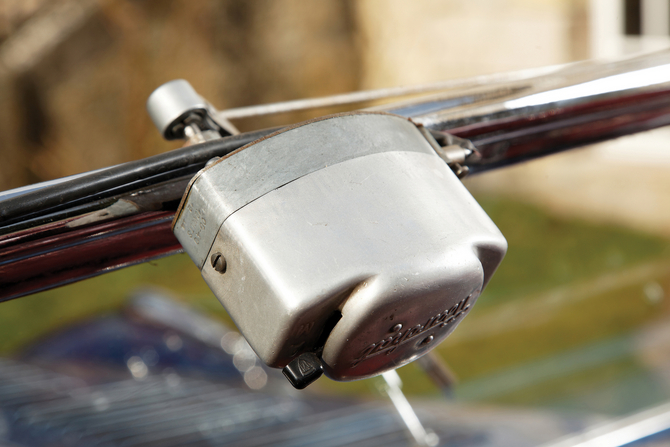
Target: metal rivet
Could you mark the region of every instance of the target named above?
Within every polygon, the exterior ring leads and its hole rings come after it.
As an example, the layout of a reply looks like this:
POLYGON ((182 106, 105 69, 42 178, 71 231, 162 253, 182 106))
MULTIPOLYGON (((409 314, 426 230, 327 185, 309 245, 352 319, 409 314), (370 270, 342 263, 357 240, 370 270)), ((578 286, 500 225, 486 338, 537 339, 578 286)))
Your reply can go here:
POLYGON ((396 324, 396 325, 392 327, 390 331, 391 333, 398 332, 402 329, 403 325, 401 324, 396 324))
POLYGON ((226 260, 222 254, 217 252, 217 253, 212 254, 210 259, 212 267, 218 272, 222 274, 226 272, 227 264, 226 260))
POLYGON ((214 157, 207 161, 205 167, 208 167, 217 162, 220 160, 220 157, 214 157))
POLYGON ((435 336, 431 335, 422 340, 421 343, 418 345, 421 347, 425 346, 429 344, 433 341, 434 337, 435 336))

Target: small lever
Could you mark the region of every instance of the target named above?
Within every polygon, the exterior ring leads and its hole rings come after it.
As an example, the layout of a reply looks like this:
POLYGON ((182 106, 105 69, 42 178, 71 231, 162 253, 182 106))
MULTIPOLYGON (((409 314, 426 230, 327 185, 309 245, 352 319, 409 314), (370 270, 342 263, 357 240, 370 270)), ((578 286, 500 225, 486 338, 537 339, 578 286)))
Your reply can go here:
POLYGON ((323 366, 320 358, 315 353, 303 353, 284 367, 282 371, 284 375, 295 389, 303 389, 319 378, 323 372, 323 366))

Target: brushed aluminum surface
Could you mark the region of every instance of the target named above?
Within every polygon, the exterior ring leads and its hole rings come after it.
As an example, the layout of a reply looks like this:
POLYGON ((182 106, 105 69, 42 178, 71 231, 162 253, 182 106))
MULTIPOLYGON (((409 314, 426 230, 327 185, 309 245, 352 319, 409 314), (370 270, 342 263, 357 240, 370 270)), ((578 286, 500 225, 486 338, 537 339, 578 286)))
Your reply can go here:
POLYGON ((268 193, 238 210, 225 221, 209 254, 220 251, 227 259, 227 269, 223 276, 206 263, 202 275, 261 359, 270 366, 281 367, 301 353, 319 349, 324 342, 322 357, 327 375, 336 380, 352 380, 376 375, 414 360, 434 347, 451 332, 468 312, 505 253, 506 243, 500 232, 448 167, 434 152, 412 151, 395 151, 363 155, 313 172, 268 193), (328 335, 328 322, 339 312, 342 316, 328 335))
POLYGON ((203 267, 212 243, 224 220, 236 211, 267 193, 309 173, 355 157, 387 151, 408 151, 434 154, 433 150, 414 125, 406 119, 383 113, 355 113, 327 117, 293 127, 251 144, 199 172, 191 183, 174 223, 174 233, 187 252, 199 268, 203 267))

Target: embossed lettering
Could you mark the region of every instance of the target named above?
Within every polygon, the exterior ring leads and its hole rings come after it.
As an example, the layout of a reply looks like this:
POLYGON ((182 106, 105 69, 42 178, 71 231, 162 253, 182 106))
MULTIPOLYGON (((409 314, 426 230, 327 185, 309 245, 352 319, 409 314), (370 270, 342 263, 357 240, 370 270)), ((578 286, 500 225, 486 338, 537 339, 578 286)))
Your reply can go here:
POLYGON ((399 346, 419 336, 423 333, 437 326, 441 328, 453 323, 467 311, 470 307, 469 301, 471 296, 468 296, 452 307, 428 319, 424 325, 418 324, 404 331, 400 331, 394 335, 367 346, 355 360, 351 365, 351 368, 356 367, 361 361, 384 352, 389 355, 392 352, 399 346))
POLYGON ((370 345, 364 350, 359 358, 355 360, 351 367, 355 367, 361 361, 370 356, 370 355, 377 345, 374 343, 370 345))

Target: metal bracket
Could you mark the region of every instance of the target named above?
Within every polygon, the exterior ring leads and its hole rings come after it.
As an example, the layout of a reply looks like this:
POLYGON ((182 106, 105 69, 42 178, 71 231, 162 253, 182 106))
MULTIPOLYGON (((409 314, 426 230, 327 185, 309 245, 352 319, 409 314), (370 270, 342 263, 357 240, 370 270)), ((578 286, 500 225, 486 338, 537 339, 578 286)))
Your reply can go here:
POLYGON ((154 123, 165 139, 169 140, 180 139, 187 140, 191 145, 240 133, 227 119, 220 116, 214 107, 199 95, 187 81, 181 79, 168 82, 158 87, 150 96, 147 102, 147 109, 154 123))
POLYGON ((421 125, 417 125, 422 134, 433 148, 440 158, 442 158, 457 176, 460 180, 469 174, 469 168, 466 164, 466 161, 471 162, 480 158, 480 155, 473 143, 469 140, 457 137, 448 133, 440 131, 430 130, 421 125))

